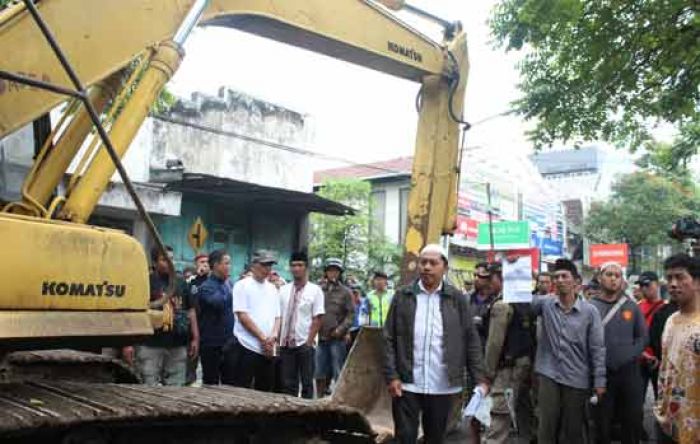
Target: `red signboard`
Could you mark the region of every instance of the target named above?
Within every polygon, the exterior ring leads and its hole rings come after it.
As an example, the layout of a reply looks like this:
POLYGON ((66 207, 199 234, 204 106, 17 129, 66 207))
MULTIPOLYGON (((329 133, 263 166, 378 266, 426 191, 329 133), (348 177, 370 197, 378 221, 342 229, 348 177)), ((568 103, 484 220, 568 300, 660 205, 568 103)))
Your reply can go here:
POLYGON ((526 256, 530 256, 531 260, 531 266, 532 270, 536 272, 539 271, 540 259, 540 252, 538 248, 531 248, 527 249, 507 250, 507 256, 515 256, 519 257, 526 256))
POLYGON ((620 266, 625 267, 628 265, 628 244, 590 244, 589 259, 589 263, 591 267, 598 267, 608 262, 614 262, 619 264, 620 266))
POLYGON ((475 242, 478 234, 478 221, 471 219, 461 215, 457 215, 457 226, 455 234, 463 236, 466 239, 475 242))

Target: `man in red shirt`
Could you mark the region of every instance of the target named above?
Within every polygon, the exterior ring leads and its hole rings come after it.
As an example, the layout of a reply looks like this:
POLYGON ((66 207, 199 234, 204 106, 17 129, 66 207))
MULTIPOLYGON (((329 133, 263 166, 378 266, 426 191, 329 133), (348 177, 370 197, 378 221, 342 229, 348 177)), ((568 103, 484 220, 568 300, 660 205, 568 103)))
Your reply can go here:
MULTIPOLYGON (((641 274, 636 282, 639 285, 643 298, 639 303, 639 307, 645 319, 647 328, 650 328, 653 317, 656 312, 664 306, 665 302, 660 296, 658 275, 652 271, 646 271, 641 274)), ((646 397, 646 389, 651 379, 655 399, 657 395, 658 368, 661 357, 655 355, 651 347, 646 347, 641 358, 642 373, 644 392, 646 397)))

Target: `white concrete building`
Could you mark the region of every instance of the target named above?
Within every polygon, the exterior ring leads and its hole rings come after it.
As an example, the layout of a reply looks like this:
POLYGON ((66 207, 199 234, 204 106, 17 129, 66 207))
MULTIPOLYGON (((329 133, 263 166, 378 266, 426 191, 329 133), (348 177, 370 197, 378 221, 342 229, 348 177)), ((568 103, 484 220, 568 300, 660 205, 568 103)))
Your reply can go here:
MULTIPOLYGON (((217 97, 194 93, 190 100, 181 100, 165 115, 147 118, 123 159, 123 163, 144 205, 157 224, 166 243, 173 246, 178 266, 188 265, 196 252, 187 244, 187 234, 197 217, 202 219, 209 234, 202 251, 223 248, 231 252, 235 270, 245 265, 254 249, 265 248, 278 252, 282 265, 290 253, 305 246, 307 234, 307 216, 310 211, 344 214, 351 209, 313 195, 313 170, 303 147, 308 146, 310 137, 305 115, 222 87, 217 97)), ((19 199, 22 182, 31 165, 34 149, 32 125, 29 125, 0 141, 0 201, 10 202, 19 199)), ((115 173, 88 223, 122 229, 149 247, 150 239, 120 178, 115 173)), ((71 176, 77 173, 78 161, 74 161, 59 189, 61 194, 71 176)))

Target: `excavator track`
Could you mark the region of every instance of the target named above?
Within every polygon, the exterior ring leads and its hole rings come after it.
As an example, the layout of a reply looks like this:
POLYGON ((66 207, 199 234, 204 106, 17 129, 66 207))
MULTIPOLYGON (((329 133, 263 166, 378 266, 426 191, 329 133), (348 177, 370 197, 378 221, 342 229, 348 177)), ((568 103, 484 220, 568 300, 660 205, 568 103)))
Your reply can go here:
POLYGON ((356 409, 340 405, 332 401, 313 401, 282 395, 224 386, 208 387, 148 387, 143 385, 42 380, 29 382, 0 384, 0 442, 7 443, 50 442, 99 444, 104 443, 207 443, 226 442, 231 443, 374 442, 374 434, 366 418, 356 409))

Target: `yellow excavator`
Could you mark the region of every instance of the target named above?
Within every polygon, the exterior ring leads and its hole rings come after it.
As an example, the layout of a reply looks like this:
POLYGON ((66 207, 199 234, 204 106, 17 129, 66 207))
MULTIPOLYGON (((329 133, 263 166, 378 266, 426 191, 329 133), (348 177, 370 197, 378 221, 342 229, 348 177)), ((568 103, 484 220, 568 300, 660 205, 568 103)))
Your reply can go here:
POLYGON ((417 101, 419 117, 408 211, 408 223, 401 277, 405 280, 415 275, 419 248, 454 230, 460 157, 460 132, 469 126, 461 119, 468 68, 466 36, 459 23, 450 23, 398 0, 25 0, 10 2, 0 9, 0 139, 65 103, 63 115, 47 135, 23 184, 20 201, 0 203, 0 439, 4 442, 239 442, 289 442, 314 438, 343 442, 372 442, 382 427, 390 428, 389 406, 380 372, 381 340, 378 330, 363 330, 347 361, 333 396, 328 400, 312 401, 227 387, 179 388, 138 386, 129 368, 104 356, 61 350, 68 348, 118 346, 138 342, 163 326, 162 312, 149 307, 148 263, 141 244, 121 232, 85 224, 116 170, 119 174, 158 246, 164 246, 120 162, 157 97, 184 57, 183 43, 194 26, 221 26, 242 30, 416 82, 421 85, 417 101), (402 21, 391 11, 404 8, 442 25, 444 39, 437 43, 402 21), (70 164, 78 166, 66 180, 70 164), (66 182, 65 192, 57 193, 58 186, 66 182))

